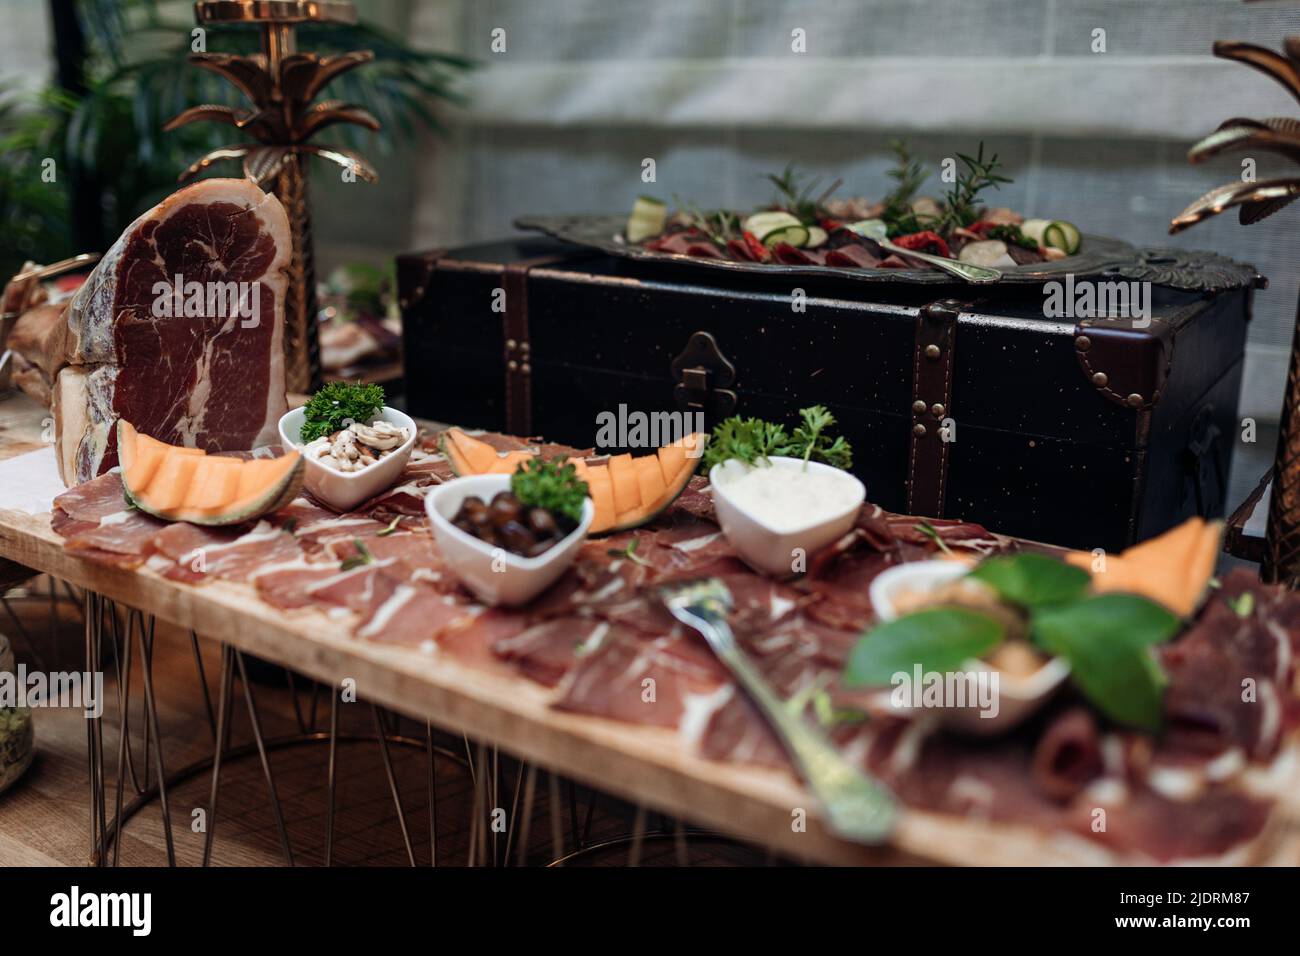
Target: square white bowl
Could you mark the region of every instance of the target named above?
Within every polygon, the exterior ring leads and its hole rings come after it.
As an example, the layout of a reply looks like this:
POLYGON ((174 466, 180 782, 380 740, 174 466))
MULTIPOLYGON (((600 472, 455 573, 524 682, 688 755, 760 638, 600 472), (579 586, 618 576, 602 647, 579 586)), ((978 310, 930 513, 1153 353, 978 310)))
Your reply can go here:
POLYGON ((722 470, 733 466, 731 461, 712 466, 709 477, 716 512, 721 528, 742 558, 755 569, 777 577, 788 577, 793 573, 794 553, 797 547, 807 556, 836 540, 853 527, 866 496, 865 485, 851 474, 818 462, 805 462, 800 458, 772 456, 768 467, 796 470, 806 467, 811 471, 834 473, 855 487, 854 501, 851 505, 820 521, 790 530, 774 530, 727 495, 724 482, 718 480, 722 470))
POLYGON ((582 516, 577 528, 542 554, 535 557, 524 557, 494 546, 453 526, 452 521, 465 498, 476 495, 488 504, 496 493, 510 488, 511 475, 463 476, 436 487, 425 497, 425 506, 436 541, 447 563, 471 592, 486 604, 512 606, 524 605, 556 582, 575 560, 594 517, 594 505, 589 497, 584 500, 582 516))
MULTIPOLYGON (((404 413, 385 405, 377 418, 408 429, 409 437, 402 445, 373 464, 357 472, 343 473, 305 456, 304 486, 316 499, 340 512, 346 512, 384 491, 395 483, 410 457, 418 430, 413 420, 404 413)), ((305 416, 305 409, 300 407, 285 414, 279 422, 279 430, 285 450, 295 449, 301 452, 306 443, 301 441, 300 435, 305 416)))

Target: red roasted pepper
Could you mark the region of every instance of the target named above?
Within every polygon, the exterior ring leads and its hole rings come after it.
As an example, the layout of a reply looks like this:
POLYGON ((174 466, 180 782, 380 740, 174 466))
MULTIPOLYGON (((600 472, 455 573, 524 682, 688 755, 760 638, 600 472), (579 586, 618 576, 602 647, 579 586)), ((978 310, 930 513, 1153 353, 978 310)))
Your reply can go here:
POLYGON ((945 240, 935 232, 926 230, 898 237, 893 240, 894 244, 908 250, 919 251, 950 258, 951 254, 945 240))
POLYGON ((743 240, 756 261, 761 262, 767 262, 770 258, 770 253, 766 246, 752 233, 748 231, 742 231, 743 240))

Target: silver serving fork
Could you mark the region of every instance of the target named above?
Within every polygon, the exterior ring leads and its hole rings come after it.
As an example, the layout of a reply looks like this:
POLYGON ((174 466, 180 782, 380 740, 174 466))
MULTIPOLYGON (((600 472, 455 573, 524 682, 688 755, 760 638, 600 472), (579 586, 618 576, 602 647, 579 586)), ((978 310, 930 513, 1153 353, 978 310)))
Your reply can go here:
POLYGON ((699 632, 770 723, 826 812, 831 829, 842 837, 865 843, 880 843, 887 839, 897 816, 897 802, 886 786, 844 759, 822 732, 806 722, 803 717, 786 707, 737 644, 726 619, 733 603, 729 589, 718 579, 708 578, 659 588, 659 596, 675 619, 699 632))
POLYGON ((875 239, 879 244, 887 250, 904 257, 909 257, 923 261, 960 278, 971 284, 988 284, 998 282, 1002 277, 1002 272, 998 269, 955 260, 903 248, 886 239, 875 239))

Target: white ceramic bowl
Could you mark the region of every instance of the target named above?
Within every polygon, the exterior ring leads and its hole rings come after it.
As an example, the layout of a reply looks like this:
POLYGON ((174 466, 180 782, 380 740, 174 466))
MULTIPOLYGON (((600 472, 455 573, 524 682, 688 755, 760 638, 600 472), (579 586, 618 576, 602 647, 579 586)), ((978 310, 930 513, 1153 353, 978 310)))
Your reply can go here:
MULTIPOLYGON (((1008 731, 1021 723, 1044 705, 1069 676, 1070 666, 1063 658, 1050 658, 1037 670, 1025 676, 998 670, 997 713, 991 717, 983 716, 981 707, 974 703, 964 707, 949 706, 935 711, 945 725, 971 735, 990 736, 1008 731)), ((936 559, 902 564, 884 571, 871 582, 869 592, 874 611, 881 621, 891 621, 901 615, 893 599, 903 592, 921 592, 938 589, 966 575, 972 569, 964 561, 936 559)), ((893 702, 890 690, 872 694, 874 708, 903 716, 909 716, 914 708, 893 702)), ((997 670, 985 660, 967 660, 962 667, 965 672, 997 670)))
MULTIPOLYGON (((851 474, 821 463, 809 462, 805 466, 811 471, 833 473, 854 487, 853 503, 822 521, 790 530, 775 530, 735 502, 726 492, 725 470, 745 466, 739 462, 729 461, 711 467, 709 476, 717 517, 725 535, 743 559, 755 569, 774 576, 786 577, 793 573, 796 549, 800 549, 807 556, 838 539, 853 527, 866 494, 865 486, 851 474)), ((773 456, 768 467, 795 470, 805 468, 803 459, 773 456)))
POLYGON ((510 488, 511 475, 482 475, 457 478, 434 489, 424 501, 434 535, 443 556, 464 584, 483 602, 490 605, 516 606, 527 603, 555 582, 574 561, 594 517, 594 507, 590 497, 584 501, 582 518, 575 530, 541 555, 529 558, 516 555, 492 545, 455 527, 451 522, 465 497, 476 496, 488 503, 496 493, 510 488))
MULTIPOLYGON (((384 491, 395 483, 411 455, 418 429, 412 419, 404 413, 385 405, 377 418, 409 429, 409 437, 401 446, 375 463, 358 472, 346 473, 340 472, 309 458, 305 458, 304 487, 319 501, 341 512, 346 512, 384 491)), ((287 412, 279 421, 279 430, 284 448, 301 450, 304 445, 299 436, 305 415, 303 407, 287 412)))

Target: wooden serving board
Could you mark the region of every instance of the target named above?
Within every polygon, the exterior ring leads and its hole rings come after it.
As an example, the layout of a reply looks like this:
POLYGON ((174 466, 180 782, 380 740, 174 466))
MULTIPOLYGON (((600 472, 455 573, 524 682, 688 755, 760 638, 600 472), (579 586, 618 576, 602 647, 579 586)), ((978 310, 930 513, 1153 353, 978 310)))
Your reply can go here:
MULTIPOLYGON (((837 838, 823 826, 816 801, 792 775, 778 770, 709 761, 690 752, 673 731, 560 712, 549 707, 549 691, 505 669, 476 668, 444 657, 352 639, 344 625, 315 610, 284 614, 260 602, 250 586, 221 581, 195 587, 166 580, 144 568, 133 571, 109 568, 65 553, 46 516, 0 510, 0 556, 140 609, 213 640, 224 642, 333 686, 351 677, 360 697, 455 732, 499 745, 514 755, 623 798, 809 862, 856 865, 938 862, 967 865, 1086 864, 1106 861, 1085 841, 1030 829, 913 812, 903 813, 891 847, 864 847, 837 838), (806 816, 806 830, 795 829, 795 819, 806 816)), ((23 403, 5 411, 0 438, 0 461, 20 448, 39 447, 40 423, 46 411, 22 396, 5 402, 23 403)), ((1290 825, 1300 814, 1279 814, 1276 831, 1266 841, 1269 862, 1300 862, 1300 841, 1290 825)))

